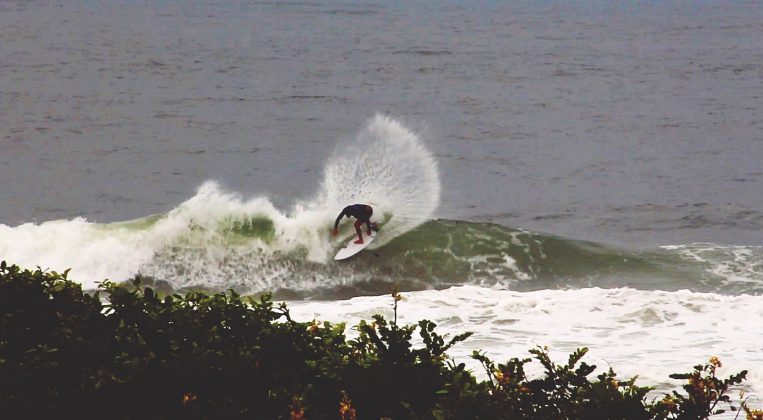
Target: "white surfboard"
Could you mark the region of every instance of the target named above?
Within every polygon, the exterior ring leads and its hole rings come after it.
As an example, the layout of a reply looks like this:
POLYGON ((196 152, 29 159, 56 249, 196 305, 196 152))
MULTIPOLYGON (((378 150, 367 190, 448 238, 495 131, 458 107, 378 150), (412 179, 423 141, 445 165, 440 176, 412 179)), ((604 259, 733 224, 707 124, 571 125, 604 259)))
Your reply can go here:
POLYGON ((348 244, 337 253, 334 259, 337 260, 341 260, 346 259, 358 253, 372 243, 377 233, 373 231, 371 235, 367 235, 365 231, 363 233, 363 238, 364 242, 361 244, 355 244, 354 241, 357 240, 357 235, 355 235, 350 239, 348 244))

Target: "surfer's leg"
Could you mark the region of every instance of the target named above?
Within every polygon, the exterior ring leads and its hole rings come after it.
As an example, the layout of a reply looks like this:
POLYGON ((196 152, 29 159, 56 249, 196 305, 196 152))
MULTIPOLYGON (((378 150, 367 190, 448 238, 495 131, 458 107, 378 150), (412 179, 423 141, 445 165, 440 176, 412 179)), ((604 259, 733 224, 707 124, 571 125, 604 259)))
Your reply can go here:
POLYGON ((355 229, 359 239, 353 242, 357 244, 361 244, 363 243, 363 239, 360 226, 362 225, 363 221, 361 220, 356 220, 354 224, 355 229))
POLYGON ((356 223, 355 222, 356 230, 360 231, 361 228, 365 223, 366 227, 366 231, 368 236, 372 235, 370 217, 366 216, 367 217, 358 217, 356 223))
POLYGON ((366 206, 368 211, 368 215, 364 222, 367 226, 367 234, 370 235, 372 234, 372 227, 375 227, 375 223, 372 223, 370 220, 373 214, 373 208, 370 206, 366 206))

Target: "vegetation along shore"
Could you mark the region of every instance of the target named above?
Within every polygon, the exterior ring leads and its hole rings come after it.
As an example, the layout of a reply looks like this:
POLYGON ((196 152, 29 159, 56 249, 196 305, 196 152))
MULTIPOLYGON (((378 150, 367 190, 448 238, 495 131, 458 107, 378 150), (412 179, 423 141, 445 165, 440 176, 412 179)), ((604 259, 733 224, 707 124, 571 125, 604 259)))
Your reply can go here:
POLYGON ((95 292, 87 293, 64 273, 28 270, 3 262, 0 266, 0 411, 9 418, 152 419, 179 418, 238 419, 619 419, 703 419, 717 413, 739 410, 738 417, 761 420, 763 412, 748 407, 745 397, 734 388, 746 379, 746 370, 725 378, 715 375, 722 362, 714 357, 670 378, 686 381, 680 390, 657 394, 652 387, 635 385, 636 378, 619 378, 612 368, 602 370, 585 362, 586 348, 577 349, 563 364, 553 362, 546 347, 529 349, 530 357, 495 363, 482 351, 472 355, 485 368, 486 380, 481 380, 446 354, 449 348, 470 337, 469 331, 449 338, 438 334, 434 323, 423 319, 416 325, 397 324, 399 293, 393 292, 394 317, 390 320, 378 315, 357 325, 352 339, 345 336, 346 325, 293 320, 286 304, 274 304, 269 294, 253 297, 234 293, 189 292, 182 294, 160 294, 137 278, 124 285, 103 281, 95 292), (538 363, 544 368, 540 377, 525 374, 525 366, 538 363))

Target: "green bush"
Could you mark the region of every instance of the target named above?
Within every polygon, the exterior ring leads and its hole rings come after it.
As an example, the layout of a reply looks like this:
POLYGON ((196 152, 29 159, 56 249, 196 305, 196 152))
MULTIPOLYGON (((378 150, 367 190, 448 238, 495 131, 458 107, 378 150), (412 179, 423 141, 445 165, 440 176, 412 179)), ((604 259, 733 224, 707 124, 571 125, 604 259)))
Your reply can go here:
POLYGON ((543 347, 529 351, 545 370, 543 378, 529 379, 523 369, 533 359, 513 359, 497 365, 479 351, 473 355, 485 369, 489 379, 481 381, 446 355, 448 348, 470 337, 468 332, 447 340, 435 332, 435 324, 424 319, 416 325, 398 326, 396 318, 399 295, 394 292, 395 318, 389 321, 377 314, 372 322, 360 321, 357 338, 348 341, 343 324, 293 321, 286 305, 274 306, 269 295, 243 298, 234 292, 211 294, 198 292, 160 296, 137 280, 126 286, 104 281, 95 293, 87 294, 64 273, 23 270, 0 263, 0 411, 6 418, 157 419, 171 418, 332 419, 687 419, 703 418, 719 410, 717 404, 731 405, 726 391, 745 379, 745 371, 724 380, 715 377, 716 358, 686 374, 672 376, 688 381, 683 393, 675 392, 649 403, 646 396, 652 388, 635 386, 635 379, 620 381, 611 369, 589 380, 596 367, 581 361, 587 350, 579 348, 563 366, 553 363, 543 347), (417 330, 424 346, 416 349, 410 341, 417 330))

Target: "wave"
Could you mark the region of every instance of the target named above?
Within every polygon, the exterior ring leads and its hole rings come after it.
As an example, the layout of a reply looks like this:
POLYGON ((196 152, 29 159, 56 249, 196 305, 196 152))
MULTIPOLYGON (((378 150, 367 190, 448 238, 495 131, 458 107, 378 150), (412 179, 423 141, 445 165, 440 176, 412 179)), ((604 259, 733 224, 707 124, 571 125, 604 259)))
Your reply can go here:
POLYGON ((320 275, 311 280, 300 275, 300 271, 326 266, 337 244, 329 240, 329 229, 340 210, 349 203, 366 203, 372 205, 378 218, 385 222, 385 235, 372 246, 378 247, 429 220, 439 204, 441 186, 436 161, 417 134, 393 119, 378 115, 368 121, 352 140, 339 145, 324 167, 324 176, 313 198, 298 202, 290 213, 277 209, 267 197, 244 198, 212 181, 202 183, 194 196, 167 213, 119 223, 100 224, 81 219, 51 221, 39 224, 29 223, 14 227, 0 225, 0 258, 27 267, 37 266, 58 270, 71 267, 72 276, 91 289, 102 279, 123 280, 140 273, 163 279, 175 287, 204 287, 212 289, 235 287, 250 291, 278 288, 289 279, 298 279, 299 288, 317 287, 328 280, 320 275))
POLYGON ((498 286, 520 291, 593 287, 630 287, 638 289, 711 291, 727 294, 763 294, 763 248, 692 244, 644 250, 629 250, 598 243, 579 241, 489 223, 431 219, 438 206, 441 188, 436 162, 417 134, 390 118, 376 115, 350 142, 340 145, 325 165, 323 178, 312 198, 297 203, 289 213, 277 209, 267 197, 246 198, 211 181, 202 184, 194 196, 167 213, 129 221, 106 224, 91 223, 83 219, 63 220, 12 227, 0 225, 0 258, 23 266, 57 270, 72 269, 71 275, 89 289, 105 278, 120 282, 139 274, 163 281, 173 289, 200 288, 211 290, 234 289, 244 294, 271 290, 285 297, 336 298, 385 293, 396 287, 402 290, 440 289, 463 284, 498 286), (338 240, 329 240, 329 230, 342 206, 355 202, 370 203, 384 225, 376 242, 356 257, 338 264, 330 258, 354 230, 346 221, 338 240))
MULTIPOLYGON (((673 246, 641 251, 627 250, 598 243, 572 240, 494 224, 440 219, 427 222, 347 261, 335 262, 329 258, 342 243, 328 241, 329 219, 290 217, 280 214, 263 199, 240 203, 220 191, 218 186, 208 182, 193 199, 166 215, 107 225, 93 225, 80 220, 46 223, 36 227, 21 226, 3 234, 3 242, 12 241, 32 230, 22 253, 8 258, 12 263, 22 260, 35 248, 48 256, 48 267, 55 269, 73 267, 73 278, 86 278, 85 287, 94 287, 96 281, 106 278, 124 280, 138 273, 165 281, 174 289, 201 288, 212 290, 234 289, 244 293, 271 291, 288 298, 339 298, 370 294, 383 294, 395 287, 405 290, 439 289, 466 284, 503 287, 518 291, 595 287, 626 287, 649 290, 687 290, 731 294, 763 294, 763 250, 759 247, 735 247, 706 244, 673 246), (204 217, 190 209, 206 209, 204 217), (256 208, 253 212, 243 211, 247 207, 256 208)), ((354 233, 349 225, 342 230, 345 239, 354 233)), ((382 228, 380 239, 387 234, 382 228)))

